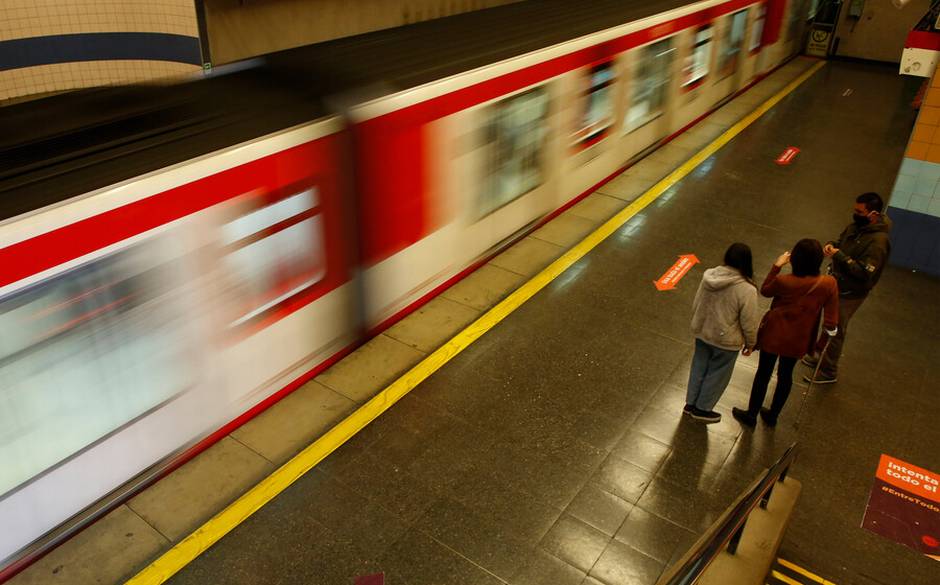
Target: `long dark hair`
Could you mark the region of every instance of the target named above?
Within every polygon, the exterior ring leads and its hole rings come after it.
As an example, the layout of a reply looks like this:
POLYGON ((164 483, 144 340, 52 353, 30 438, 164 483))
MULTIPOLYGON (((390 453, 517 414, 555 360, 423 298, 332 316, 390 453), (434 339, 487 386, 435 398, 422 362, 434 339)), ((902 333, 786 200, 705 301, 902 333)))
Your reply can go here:
POLYGON ((747 244, 737 242, 731 245, 726 251, 724 257, 724 265, 738 270, 744 278, 753 284, 753 279, 754 273, 751 249, 747 244))
POLYGON ((793 275, 802 277, 807 276, 819 276, 820 270, 824 255, 821 244, 817 240, 807 238, 799 240, 791 252, 790 261, 793 275))

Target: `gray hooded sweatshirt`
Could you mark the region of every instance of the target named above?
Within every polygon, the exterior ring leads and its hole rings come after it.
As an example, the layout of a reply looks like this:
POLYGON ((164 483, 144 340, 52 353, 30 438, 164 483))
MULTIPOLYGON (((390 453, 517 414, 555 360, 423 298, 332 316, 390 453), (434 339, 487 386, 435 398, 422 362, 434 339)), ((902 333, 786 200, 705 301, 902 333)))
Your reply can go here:
POLYGON ((693 303, 692 332, 698 338, 711 345, 728 350, 739 350, 746 346, 752 348, 756 343, 759 323, 758 292, 756 287, 750 283, 735 269, 722 265, 705 271, 693 303))

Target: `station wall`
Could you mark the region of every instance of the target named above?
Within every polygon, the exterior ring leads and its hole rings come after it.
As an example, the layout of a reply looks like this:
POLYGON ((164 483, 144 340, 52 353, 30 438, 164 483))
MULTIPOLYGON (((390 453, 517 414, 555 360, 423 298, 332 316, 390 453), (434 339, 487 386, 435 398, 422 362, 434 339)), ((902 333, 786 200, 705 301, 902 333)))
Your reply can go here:
POLYGON ((836 32, 839 44, 836 50, 836 55, 877 61, 900 62, 902 51, 907 34, 926 13, 930 6, 932 0, 913 0, 900 11, 888 0, 870 0, 856 3, 861 6, 859 18, 851 16, 853 2, 848 0, 843 5, 836 32))
POLYGON ((0 4, 0 105, 18 98, 94 86, 136 82, 193 74, 201 70, 200 40, 194 0, 3 0, 0 4))
POLYGON ((888 213, 894 223, 891 236, 892 248, 891 263, 940 276, 940 75, 935 71, 925 96, 889 201, 888 213))
POLYGON ((211 60, 216 65, 256 56, 262 54, 342 37, 354 35, 511 3, 519 0, 360 0, 353 2, 342 0, 204 0, 206 21, 211 60))

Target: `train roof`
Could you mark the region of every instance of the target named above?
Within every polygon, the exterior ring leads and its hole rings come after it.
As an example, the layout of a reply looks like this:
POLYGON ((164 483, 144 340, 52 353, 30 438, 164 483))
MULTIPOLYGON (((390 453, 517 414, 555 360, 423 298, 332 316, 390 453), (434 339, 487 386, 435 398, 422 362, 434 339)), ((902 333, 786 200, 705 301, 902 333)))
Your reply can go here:
POLYGON ((370 87, 391 94, 689 4, 689 0, 596 0, 587 4, 565 0, 530 0, 278 52, 260 58, 261 63, 175 85, 134 86, 78 91, 0 108, 0 220, 8 219, 72 197, 330 114, 329 97, 370 87))

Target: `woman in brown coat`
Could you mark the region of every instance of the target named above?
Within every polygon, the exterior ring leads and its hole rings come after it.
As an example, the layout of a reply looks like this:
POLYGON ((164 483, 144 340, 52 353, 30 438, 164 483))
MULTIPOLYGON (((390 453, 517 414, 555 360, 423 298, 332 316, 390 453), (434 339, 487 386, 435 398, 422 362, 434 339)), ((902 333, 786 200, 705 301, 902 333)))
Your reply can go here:
POLYGON ((795 364, 804 354, 814 354, 815 334, 819 326, 819 317, 822 310, 824 328, 829 336, 836 335, 838 322, 838 286, 833 276, 819 276, 824 253, 820 243, 813 239, 803 239, 798 242, 791 252, 785 253, 779 257, 765 279, 760 291, 763 296, 773 298, 770 311, 764 315, 758 335, 759 363, 752 387, 748 410, 736 408, 732 410, 733 417, 748 426, 755 427, 758 413, 768 426, 774 426, 788 398, 792 384, 792 374, 795 364), (762 408, 768 385, 778 358, 777 383, 770 409, 762 408), (788 263, 792 264, 792 274, 779 275, 781 268, 788 263))

